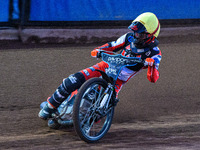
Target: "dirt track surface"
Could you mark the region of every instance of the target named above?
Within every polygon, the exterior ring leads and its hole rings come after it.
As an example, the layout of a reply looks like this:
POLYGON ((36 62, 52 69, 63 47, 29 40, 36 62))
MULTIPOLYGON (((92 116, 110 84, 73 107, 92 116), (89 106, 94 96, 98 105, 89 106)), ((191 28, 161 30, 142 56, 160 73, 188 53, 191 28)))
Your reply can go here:
POLYGON ((200 150, 200 114, 199 73, 200 43, 189 40, 182 42, 177 39, 178 42, 173 41, 159 44, 163 57, 159 70, 161 75, 159 81, 155 84, 149 83, 146 78, 146 71, 135 77, 124 86, 119 96, 120 100, 116 108, 114 120, 113 124, 107 135, 97 143, 93 144, 87 144, 80 140, 75 133, 72 127, 55 130, 49 129, 46 122, 41 120, 37 117, 40 103, 53 93, 62 80, 70 74, 97 63, 97 60, 90 57, 90 50, 99 45, 87 46, 63 47, 52 48, 43 46, 34 48, 26 45, 13 45, 0 51, 0 98, 1 102, 0 107, 0 149, 15 149, 19 150, 34 149, 108 149, 159 150, 200 150))

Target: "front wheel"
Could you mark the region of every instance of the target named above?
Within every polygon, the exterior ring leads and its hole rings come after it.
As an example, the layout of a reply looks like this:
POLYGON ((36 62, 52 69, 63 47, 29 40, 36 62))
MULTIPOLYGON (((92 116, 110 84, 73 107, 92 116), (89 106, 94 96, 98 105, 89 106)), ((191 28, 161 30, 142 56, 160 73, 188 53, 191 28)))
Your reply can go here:
POLYGON ((101 139, 108 131, 111 125, 114 113, 114 109, 113 105, 109 105, 111 106, 106 110, 108 112, 107 113, 103 115, 104 114, 99 113, 99 107, 105 91, 108 85, 106 81, 104 79, 98 78, 92 78, 87 81, 83 84, 79 90, 78 94, 76 96, 73 108, 73 120, 76 133, 78 134, 81 139, 88 143, 96 142, 97 141, 101 139))

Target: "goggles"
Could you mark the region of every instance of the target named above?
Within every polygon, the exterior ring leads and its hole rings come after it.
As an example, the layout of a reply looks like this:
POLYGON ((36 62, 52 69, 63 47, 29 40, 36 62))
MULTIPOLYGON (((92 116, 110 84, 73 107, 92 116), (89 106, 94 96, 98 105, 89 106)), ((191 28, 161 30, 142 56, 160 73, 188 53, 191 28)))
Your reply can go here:
POLYGON ((137 39, 142 39, 143 40, 148 38, 152 36, 151 34, 145 33, 140 33, 134 32, 134 37, 137 39))

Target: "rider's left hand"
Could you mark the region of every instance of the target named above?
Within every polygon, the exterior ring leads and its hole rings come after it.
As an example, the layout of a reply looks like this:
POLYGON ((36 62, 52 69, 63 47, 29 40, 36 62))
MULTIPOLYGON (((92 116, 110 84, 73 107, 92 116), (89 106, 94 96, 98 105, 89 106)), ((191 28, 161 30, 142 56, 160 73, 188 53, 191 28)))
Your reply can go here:
POLYGON ((100 55, 100 51, 95 49, 92 51, 91 52, 91 56, 96 58, 100 58, 101 56, 100 55))
POLYGON ((146 66, 153 66, 155 61, 154 59, 150 58, 146 58, 145 63, 146 66))

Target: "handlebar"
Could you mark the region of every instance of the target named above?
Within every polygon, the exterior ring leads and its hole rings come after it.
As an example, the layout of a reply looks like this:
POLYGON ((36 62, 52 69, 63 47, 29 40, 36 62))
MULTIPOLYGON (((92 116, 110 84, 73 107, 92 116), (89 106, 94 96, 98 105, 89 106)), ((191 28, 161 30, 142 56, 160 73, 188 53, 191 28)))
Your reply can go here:
POLYGON ((115 63, 117 65, 122 64, 120 65, 125 65, 129 66, 134 64, 135 65, 137 63, 141 63, 145 65, 146 64, 145 61, 140 58, 136 57, 128 57, 124 56, 121 54, 119 54, 115 52, 102 50, 100 49, 98 49, 98 51, 92 56, 96 55, 94 56, 97 56, 97 58, 101 58, 104 61, 110 63, 115 63), (115 55, 112 55, 113 54, 115 55))
MULTIPOLYGON (((127 58, 132 60, 133 63, 135 60, 135 63, 140 63, 144 65, 146 68, 148 65, 148 63, 144 60, 140 59, 142 58, 134 57, 126 57, 122 55, 112 51, 107 51, 100 49, 96 49, 97 51, 90 54, 94 57, 101 58, 103 57, 101 56, 105 53, 109 55, 110 55, 114 56, 112 54, 118 55, 119 56, 120 55, 124 57, 122 58, 127 58)), ((125 50, 128 54, 132 54, 133 53, 129 50, 125 50)), ((155 63, 154 64, 155 66, 155 63)))

